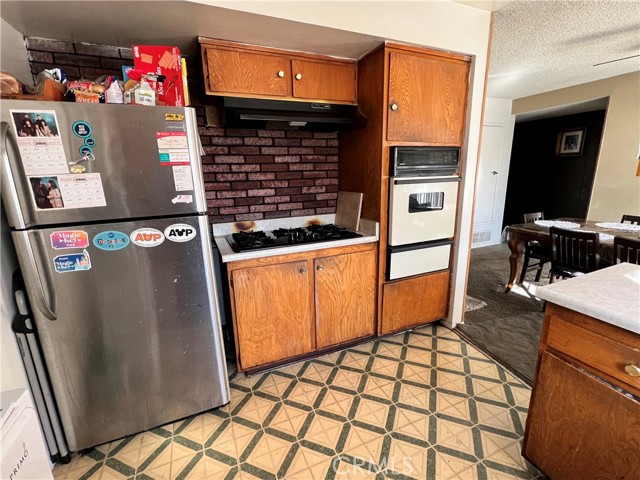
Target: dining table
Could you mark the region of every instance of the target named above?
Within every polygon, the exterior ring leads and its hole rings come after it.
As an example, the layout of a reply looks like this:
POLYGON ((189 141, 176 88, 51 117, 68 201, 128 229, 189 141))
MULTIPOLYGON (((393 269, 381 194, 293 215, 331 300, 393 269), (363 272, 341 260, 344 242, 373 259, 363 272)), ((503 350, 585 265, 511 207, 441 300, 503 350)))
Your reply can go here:
POLYGON ((545 246, 551 248, 550 226, 554 225, 563 228, 568 228, 582 231, 599 232, 599 252, 601 261, 605 263, 614 264, 613 242, 615 235, 636 240, 640 240, 640 226, 616 222, 594 221, 572 218, 560 218, 552 220, 540 220, 533 222, 506 226, 505 233, 510 252, 510 273, 505 293, 511 292, 522 264, 522 258, 525 251, 526 242, 536 241, 545 246))

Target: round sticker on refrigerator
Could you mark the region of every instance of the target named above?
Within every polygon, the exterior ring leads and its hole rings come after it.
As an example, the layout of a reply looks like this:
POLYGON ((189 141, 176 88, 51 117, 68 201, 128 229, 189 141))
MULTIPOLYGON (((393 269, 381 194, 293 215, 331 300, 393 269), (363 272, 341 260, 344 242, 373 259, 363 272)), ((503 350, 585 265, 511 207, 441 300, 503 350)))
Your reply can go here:
POLYGON ((90 136, 92 132, 92 129, 89 123, 82 121, 76 121, 72 126, 72 130, 75 135, 81 138, 85 138, 90 136))
POLYGON ((158 230, 151 228, 141 228, 132 232, 130 235, 131 242, 138 246, 145 247, 154 247, 162 244, 165 238, 162 232, 158 230))
POLYGON ((116 251, 125 248, 129 243, 129 237, 124 233, 117 231, 106 231, 100 233, 93 238, 93 245, 99 249, 107 251, 116 251))
POLYGON ((164 236, 169 240, 175 242, 187 242, 191 240, 196 237, 197 231, 195 227, 187 224, 174 224, 167 227, 164 231, 164 236))

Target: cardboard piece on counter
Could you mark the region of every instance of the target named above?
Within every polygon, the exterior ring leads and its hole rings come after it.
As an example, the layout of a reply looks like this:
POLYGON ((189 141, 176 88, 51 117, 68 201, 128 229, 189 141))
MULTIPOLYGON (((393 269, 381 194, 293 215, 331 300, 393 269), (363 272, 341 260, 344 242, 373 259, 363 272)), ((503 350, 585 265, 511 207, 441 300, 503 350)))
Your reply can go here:
POLYGON ((341 191, 338 193, 336 214, 335 221, 336 225, 342 226, 350 229, 356 231, 359 229, 359 223, 363 197, 363 193, 341 191))

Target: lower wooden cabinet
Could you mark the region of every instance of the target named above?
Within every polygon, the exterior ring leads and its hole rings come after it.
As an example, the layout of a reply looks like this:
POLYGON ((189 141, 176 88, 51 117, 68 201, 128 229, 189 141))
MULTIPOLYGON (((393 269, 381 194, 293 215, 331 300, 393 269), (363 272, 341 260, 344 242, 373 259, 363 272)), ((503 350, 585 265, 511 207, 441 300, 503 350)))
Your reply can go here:
POLYGON ((449 297, 449 282, 450 274, 448 270, 438 272, 385 283, 383 287, 383 296, 382 319, 379 333, 383 335, 426 323, 446 318, 448 313, 449 297))
POLYGON ((315 350, 313 299, 313 273, 309 272, 307 260, 232 271, 237 337, 243 369, 249 368, 308 353, 315 350))
POLYGON ((581 480, 591 478, 640 479, 640 403, 624 395, 595 377, 549 353, 543 353, 534 395, 529 414, 530 418, 524 455, 551 479, 581 480))
POLYGON ((529 409, 523 445, 523 455, 549 478, 567 480, 600 479, 640 479, 640 378, 627 371, 627 367, 640 364, 640 335, 551 303, 547 303, 536 372, 529 409))
POLYGON ((377 302, 376 295, 377 247, 375 243, 234 262, 228 265, 239 371, 254 370, 301 356, 316 351, 374 335, 377 302))
POLYGON ((359 338, 374 335, 374 324, 376 289, 375 277, 376 273, 376 255, 374 251, 357 253, 319 258, 314 261, 315 268, 316 328, 317 348, 319 349, 335 345, 359 338))

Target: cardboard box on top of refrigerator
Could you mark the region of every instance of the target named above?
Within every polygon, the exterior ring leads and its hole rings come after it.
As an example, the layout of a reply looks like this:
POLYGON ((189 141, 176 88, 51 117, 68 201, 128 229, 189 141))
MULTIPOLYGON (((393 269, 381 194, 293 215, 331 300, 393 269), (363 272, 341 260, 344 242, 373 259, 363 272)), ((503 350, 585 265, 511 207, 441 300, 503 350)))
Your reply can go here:
POLYGON ((145 73, 152 73, 164 76, 166 81, 158 84, 158 88, 156 92, 156 105, 176 106, 181 107, 185 106, 182 65, 179 48, 172 46, 134 45, 132 47, 133 52, 134 66, 136 70, 141 70, 145 73))

